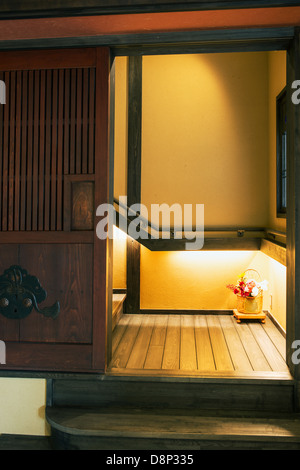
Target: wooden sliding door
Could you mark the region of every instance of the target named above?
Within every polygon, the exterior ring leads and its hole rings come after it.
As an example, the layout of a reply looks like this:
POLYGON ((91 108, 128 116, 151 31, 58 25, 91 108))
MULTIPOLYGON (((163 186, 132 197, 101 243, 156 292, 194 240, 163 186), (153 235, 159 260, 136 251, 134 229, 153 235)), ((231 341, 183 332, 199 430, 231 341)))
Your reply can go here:
POLYGON ((0 54, 0 79, 5 84, 6 102, 0 105, 0 338, 6 344, 6 365, 0 365, 0 369, 72 371, 101 371, 105 369, 106 353, 107 277, 106 273, 107 255, 107 241, 97 239, 95 229, 95 215, 97 205, 108 202, 108 170, 109 50, 104 48, 83 49, 13 52, 0 54), (46 291, 46 296, 38 295, 39 289, 46 291))

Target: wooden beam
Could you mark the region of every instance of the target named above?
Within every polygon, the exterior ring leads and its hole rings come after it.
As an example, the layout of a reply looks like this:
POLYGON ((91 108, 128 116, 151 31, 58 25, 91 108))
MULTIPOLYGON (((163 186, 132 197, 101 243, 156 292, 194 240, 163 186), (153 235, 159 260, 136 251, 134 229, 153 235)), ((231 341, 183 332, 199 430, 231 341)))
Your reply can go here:
POLYGON ((133 204, 141 202, 141 133, 142 111, 142 57, 129 57, 128 64, 128 164, 127 187, 127 204, 129 207, 133 204))
MULTIPOLYGON (((218 30, 200 30, 161 32, 144 32, 116 34, 102 34, 91 36, 77 36, 0 40, 0 50, 4 52, 16 50, 39 50, 47 49, 58 50, 64 48, 80 48, 111 47, 115 55, 125 56, 132 55, 143 55, 195 53, 230 52, 265 51, 285 50, 294 36, 294 26, 270 27, 264 28, 246 27, 241 29, 229 28, 218 30)), ((88 66, 93 60, 93 50, 90 48, 90 56, 82 57, 82 66, 88 66)), ((66 60, 65 67, 72 66, 72 56, 66 60)), ((26 54, 22 63, 26 67, 26 54)), ((55 67, 55 59, 50 67, 55 67)), ((20 67, 14 64, 14 70, 20 67)), ((1 61, 3 64, 5 55, 1 61)))
MULTIPOLYGON (((115 132, 114 134, 115 122, 115 62, 111 57, 110 66, 109 89, 109 151, 108 174, 108 202, 113 205, 114 191, 114 140, 115 132)), ((109 238, 107 240, 107 300, 106 298, 107 306, 107 327, 106 350, 106 368, 109 364, 112 357, 112 334, 114 326, 113 303, 113 240, 109 238)))
MULTIPOLYGON (((220 236, 221 237, 209 238, 205 238, 203 247, 202 247, 201 251, 214 250, 251 250, 260 250, 261 242, 261 238, 228 238, 220 236)), ((141 240, 141 244, 142 244, 147 248, 152 251, 186 251, 186 243, 187 247, 192 240, 184 239, 157 239, 141 240)))
MULTIPOLYGON (((141 133, 142 111, 142 57, 129 57, 128 66, 128 158, 127 181, 127 203, 129 207, 136 203, 141 203, 141 133)), ((140 246, 138 242, 128 237, 127 246, 127 286, 126 313, 139 313, 140 307, 140 246)))
POLYGON ((149 13, 162 12, 190 11, 239 9, 252 8, 267 8, 296 6, 300 3, 296 0, 223 0, 188 0, 184 2, 183 0, 166 0, 163 2, 160 0, 131 0, 129 3, 122 0, 90 0, 87 5, 87 1, 81 0, 52 0, 51 5, 45 0, 33 0, 29 2, 25 2, 21 0, 2 0, 0 8, 1 19, 47 18, 56 17, 85 16, 107 14, 149 13))
POLYGON ((263 239, 261 243, 261 247, 260 250, 267 255, 285 266, 286 266, 286 250, 285 246, 282 246, 282 245, 270 240, 264 239, 263 239))

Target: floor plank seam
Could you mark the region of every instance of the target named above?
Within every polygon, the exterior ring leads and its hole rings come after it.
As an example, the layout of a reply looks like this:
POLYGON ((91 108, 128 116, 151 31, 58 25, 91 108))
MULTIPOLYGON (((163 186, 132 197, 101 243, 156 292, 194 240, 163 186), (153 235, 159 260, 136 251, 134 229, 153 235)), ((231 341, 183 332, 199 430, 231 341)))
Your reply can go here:
POLYGON ((243 349, 244 349, 246 357, 247 357, 253 371, 255 371, 254 364, 253 366, 253 361, 251 361, 251 358, 248 353, 244 343, 242 340, 241 335, 239 331, 238 327, 236 323, 231 316, 232 323, 238 336, 243 349))
MULTIPOLYGON (((274 345, 274 346, 284 361, 286 361, 286 359, 282 354, 280 350, 278 348, 276 343, 272 337, 268 332, 268 330, 264 324, 263 327, 266 333, 274 345)), ((281 334, 278 329, 276 330, 281 334)))
POLYGON ((147 356, 148 355, 151 342, 151 338, 152 338, 155 325, 155 320, 153 325, 152 325, 150 337, 149 338, 147 350, 145 356, 143 363, 143 367, 141 368, 145 369, 145 367, 147 356))
MULTIPOLYGON (((264 356, 267 363, 268 363, 271 370, 271 371, 275 371, 274 370, 270 361, 268 357, 263 349, 261 344, 258 339, 257 334, 255 334, 255 329, 253 332, 253 327, 251 327, 251 322, 249 325, 250 330, 251 330, 255 340, 256 340, 257 343, 259 348, 264 356)), ((260 324, 259 326, 261 326, 260 324)))
POLYGON ((210 345, 212 353, 214 364, 215 370, 216 372, 217 368, 215 356, 213 349, 213 347, 211 335, 209 327, 208 328, 207 318, 205 317, 206 326, 207 328, 210 341, 210 345))

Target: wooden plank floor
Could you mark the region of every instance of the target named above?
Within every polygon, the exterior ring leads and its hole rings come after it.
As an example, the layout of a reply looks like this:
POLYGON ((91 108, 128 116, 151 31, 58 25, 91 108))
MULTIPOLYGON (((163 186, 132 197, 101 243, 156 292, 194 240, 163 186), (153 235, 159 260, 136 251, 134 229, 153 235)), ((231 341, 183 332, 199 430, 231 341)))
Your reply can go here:
POLYGON ((258 322, 243 322, 238 324, 232 315, 215 315, 211 314, 201 315, 132 315, 124 314, 114 330, 113 337, 113 353, 109 371, 127 373, 133 372, 146 373, 153 372, 159 375, 178 374, 189 374, 214 373, 227 374, 237 376, 251 376, 257 373, 274 374, 289 374, 285 359, 285 338, 268 317, 265 324, 258 322))

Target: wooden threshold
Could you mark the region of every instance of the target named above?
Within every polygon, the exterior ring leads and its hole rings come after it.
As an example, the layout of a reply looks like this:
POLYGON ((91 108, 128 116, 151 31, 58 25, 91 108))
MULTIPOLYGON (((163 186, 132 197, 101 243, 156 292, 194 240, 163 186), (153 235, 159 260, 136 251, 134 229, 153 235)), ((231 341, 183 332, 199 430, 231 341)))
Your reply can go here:
POLYGON ((151 369, 147 370, 143 369, 137 370, 138 369, 120 368, 112 368, 107 371, 107 376, 123 377, 121 376, 132 377, 140 377, 144 379, 149 378, 170 378, 194 379, 198 381, 198 379, 209 380, 219 379, 220 380, 236 379, 240 382, 242 380, 256 379, 260 381, 276 381, 276 383, 286 384, 289 385, 289 382, 293 380, 293 378, 289 371, 283 372, 266 371, 262 372, 254 371, 250 372, 236 371, 227 372, 217 371, 212 371, 208 372, 202 371, 184 371, 179 369, 177 370, 163 370, 151 369))
POLYGON ((285 380, 293 380, 285 360, 285 338, 268 316, 264 324, 254 321, 245 321, 241 323, 237 323, 232 314, 156 315, 134 315, 124 314, 114 330, 112 343, 113 347, 112 360, 107 372, 116 375, 131 375, 165 377, 177 376, 188 377, 251 378, 285 380))

